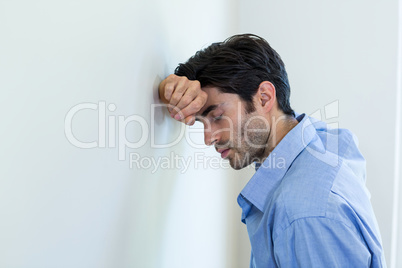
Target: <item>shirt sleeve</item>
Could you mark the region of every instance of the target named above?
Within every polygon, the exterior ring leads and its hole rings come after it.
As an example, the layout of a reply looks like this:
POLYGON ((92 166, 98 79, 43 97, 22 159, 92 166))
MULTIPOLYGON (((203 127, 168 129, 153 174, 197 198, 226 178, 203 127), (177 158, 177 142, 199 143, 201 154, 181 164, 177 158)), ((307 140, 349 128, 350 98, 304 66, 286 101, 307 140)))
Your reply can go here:
POLYGON ((355 230, 353 226, 349 226, 339 221, 322 217, 311 217, 296 220, 276 237, 274 242, 274 254, 276 263, 280 267, 351 267, 355 268, 364 267, 371 267, 371 255, 361 235, 355 230))

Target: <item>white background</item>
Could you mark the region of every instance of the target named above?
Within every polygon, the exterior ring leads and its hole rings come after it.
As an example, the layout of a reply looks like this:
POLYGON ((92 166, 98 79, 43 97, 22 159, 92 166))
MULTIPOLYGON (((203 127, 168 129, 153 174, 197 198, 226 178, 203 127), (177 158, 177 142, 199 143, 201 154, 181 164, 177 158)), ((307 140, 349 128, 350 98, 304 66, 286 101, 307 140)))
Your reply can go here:
MULTIPOLYGON (((394 191, 396 157, 402 148, 396 148, 398 111, 397 87, 398 45, 398 1, 339 1, 335 3, 316 1, 228 1, 89 1, 13 1, 1 0, 0 5, 0 234, 0 267, 248 267, 250 247, 245 227, 240 221, 241 211, 236 202, 237 195, 254 172, 250 168, 237 172, 208 163, 195 165, 197 154, 205 154, 199 158, 212 159, 219 157, 212 148, 192 148, 184 138, 170 148, 153 148, 149 135, 141 148, 119 150, 119 134, 134 142, 155 128, 154 141, 158 144, 174 141, 180 134, 182 125, 171 119, 163 109, 155 109, 153 118, 151 104, 159 103, 157 89, 158 83, 199 49, 237 33, 251 32, 266 38, 282 57, 286 64, 292 89, 291 105, 298 113, 321 114, 326 105, 338 101, 339 116, 326 120, 350 129, 358 136, 363 154, 367 160, 367 182, 383 239, 387 262, 402 268, 402 257, 391 259, 392 252, 401 252, 402 231, 397 241, 395 231, 402 223, 401 210, 398 225, 393 211, 396 201, 394 191), (108 141, 111 136, 107 133, 104 148, 81 149, 73 146, 65 136, 65 119, 70 109, 80 103, 92 103, 98 110, 83 109, 73 117, 72 130, 77 139, 87 142, 99 141, 98 121, 101 102, 115 105, 116 109, 104 111, 106 130, 110 129, 115 121, 116 148, 108 141), (147 169, 130 165, 129 153, 160 159, 175 155, 191 161, 191 165, 185 172, 179 167, 160 168, 153 172, 153 166, 147 169), (134 115, 144 118, 148 125, 144 127, 138 121, 123 125, 119 120, 134 115), (119 151, 125 153, 126 160, 119 160, 119 151)), ((192 141, 203 144, 203 136, 191 133, 192 141)))

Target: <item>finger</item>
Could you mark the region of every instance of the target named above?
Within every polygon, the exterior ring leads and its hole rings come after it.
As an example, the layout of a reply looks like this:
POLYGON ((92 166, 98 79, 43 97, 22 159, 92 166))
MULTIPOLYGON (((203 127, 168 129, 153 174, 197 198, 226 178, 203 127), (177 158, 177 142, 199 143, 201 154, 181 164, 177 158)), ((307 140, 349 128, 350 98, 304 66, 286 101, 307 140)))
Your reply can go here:
POLYGON ((173 93, 178 82, 177 76, 173 74, 171 74, 165 79, 161 82, 160 86, 159 86, 161 91, 163 91, 163 94, 166 100, 169 102, 173 93))
POLYGON ((173 93, 169 101, 170 104, 176 106, 187 90, 189 86, 188 79, 186 78, 182 78, 178 80, 176 85, 175 86, 173 93))
POLYGON ((168 104, 168 108, 170 113, 173 118, 180 121, 183 117, 184 118, 182 115, 181 110, 177 107, 170 104, 168 104))
POLYGON ((196 113, 201 110, 201 108, 205 105, 206 101, 206 100, 203 95, 204 94, 199 94, 189 105, 182 109, 178 112, 174 116, 176 120, 180 120, 196 113))
POLYGON ((174 106, 169 104, 171 97, 171 93, 174 89, 175 85, 174 83, 168 83, 165 88, 166 92, 165 90, 165 99, 167 100, 168 108, 169 112, 171 113, 174 106))
MULTIPOLYGON (((180 100, 176 105, 176 107, 180 110, 186 107, 198 97, 202 97, 200 98, 202 99, 196 100, 201 102, 202 106, 201 107, 205 104, 207 97, 207 93, 201 90, 200 83, 199 81, 193 80, 195 81, 190 81, 189 84, 188 88, 183 95, 180 100)), ((171 111, 171 116, 175 118, 177 111, 176 109, 171 111)))
POLYGON ((169 102, 170 101, 166 99, 165 95, 166 91, 165 86, 166 88, 166 84, 168 79, 167 78, 163 80, 159 85, 158 89, 159 97, 162 101, 163 103, 168 104, 169 102))
POLYGON ((184 123, 187 125, 194 125, 195 121, 195 116, 193 115, 191 115, 189 116, 184 119, 184 123))
POLYGON ((194 101, 197 96, 199 93, 198 91, 197 93, 197 88, 193 88, 188 88, 184 94, 176 105, 177 108, 181 110, 182 109, 189 105, 192 101, 194 101))

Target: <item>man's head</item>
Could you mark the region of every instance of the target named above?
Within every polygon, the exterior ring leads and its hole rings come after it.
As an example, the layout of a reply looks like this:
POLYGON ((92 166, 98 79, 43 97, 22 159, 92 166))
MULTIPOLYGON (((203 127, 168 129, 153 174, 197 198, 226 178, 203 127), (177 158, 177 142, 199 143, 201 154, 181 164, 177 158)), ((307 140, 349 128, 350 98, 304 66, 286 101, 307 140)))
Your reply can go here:
POLYGON ((257 35, 249 34, 243 34, 241 35, 235 35, 222 42, 215 43, 202 50, 199 51, 184 64, 179 64, 175 71, 175 75, 184 76, 191 80, 197 80, 201 83, 201 87, 209 86, 218 88, 221 92, 228 93, 236 93, 246 104, 246 109, 248 113, 254 111, 253 102, 252 98, 256 93, 259 86, 263 81, 269 81, 275 86, 278 105, 284 114, 295 116, 289 102, 290 94, 290 88, 286 71, 285 66, 279 55, 275 50, 271 48, 267 41, 257 35))
POLYGON ((265 40, 255 35, 246 34, 233 36, 221 43, 215 43, 203 50, 199 51, 185 63, 178 66, 174 73, 179 76, 185 76, 191 80, 199 80, 202 90, 208 94, 207 102, 197 115, 199 121, 203 122, 205 130, 204 134, 206 145, 214 145, 223 158, 228 158, 232 167, 239 170, 255 161, 262 162, 277 143, 278 133, 277 126, 285 129, 289 118, 294 119, 294 113, 289 104, 290 90, 286 70, 280 57, 269 45, 265 40))

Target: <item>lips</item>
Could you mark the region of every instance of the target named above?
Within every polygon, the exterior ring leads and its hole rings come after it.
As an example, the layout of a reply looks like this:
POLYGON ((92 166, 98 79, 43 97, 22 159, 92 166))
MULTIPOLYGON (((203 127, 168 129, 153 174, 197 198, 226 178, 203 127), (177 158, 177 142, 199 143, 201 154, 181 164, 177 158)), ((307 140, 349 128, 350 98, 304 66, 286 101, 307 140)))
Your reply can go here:
POLYGON ((226 158, 228 156, 230 149, 221 149, 217 151, 220 153, 221 153, 221 157, 224 158, 226 158))

